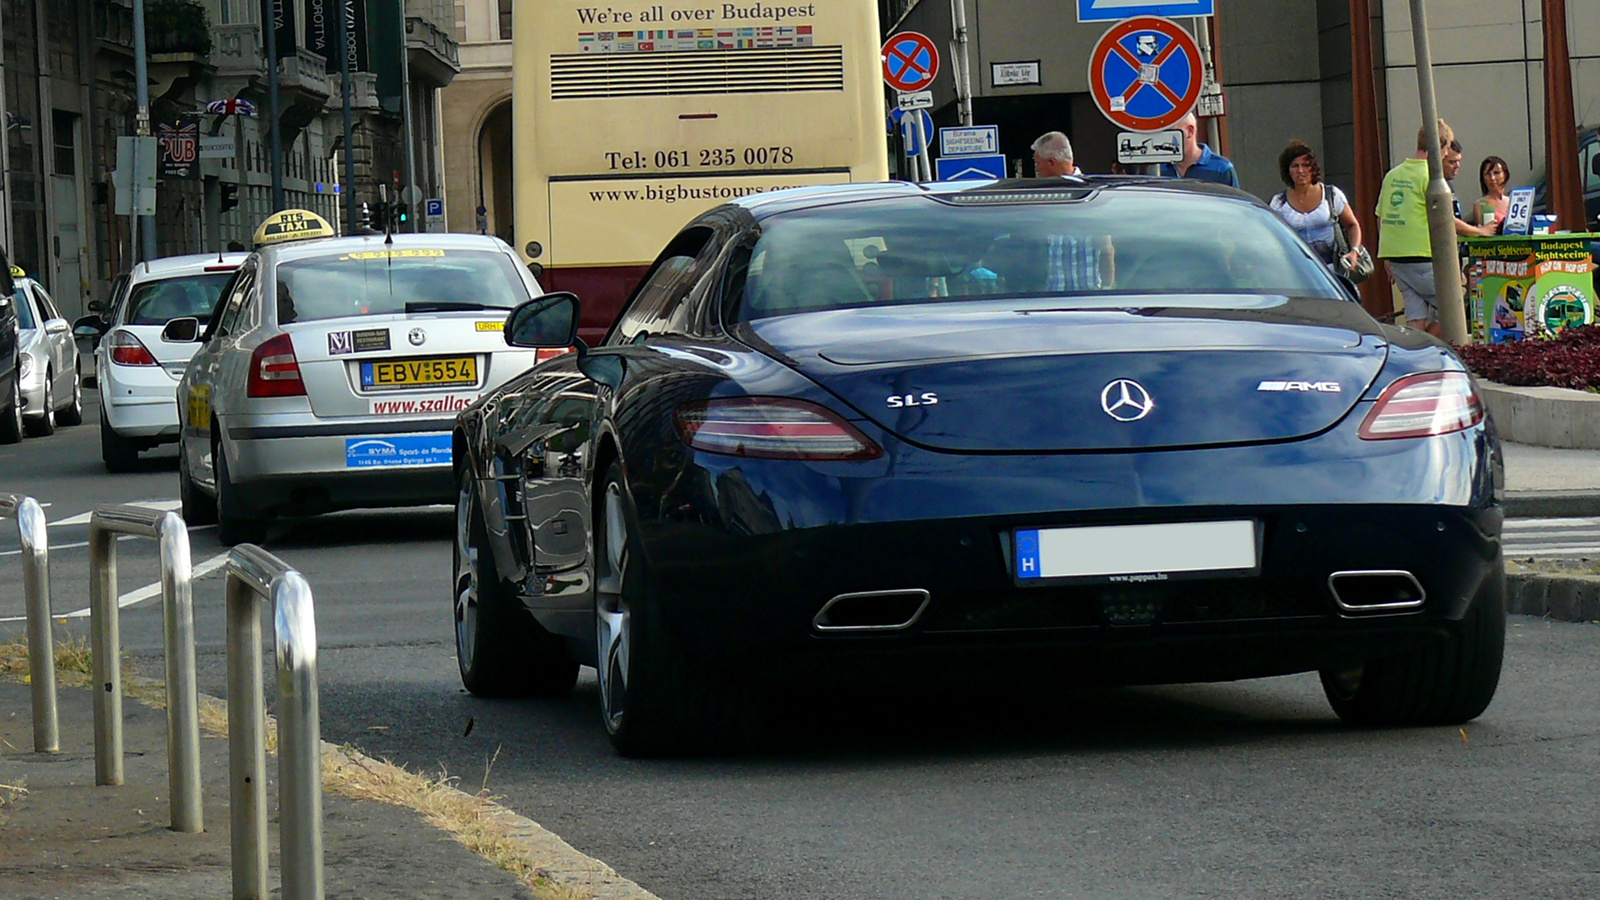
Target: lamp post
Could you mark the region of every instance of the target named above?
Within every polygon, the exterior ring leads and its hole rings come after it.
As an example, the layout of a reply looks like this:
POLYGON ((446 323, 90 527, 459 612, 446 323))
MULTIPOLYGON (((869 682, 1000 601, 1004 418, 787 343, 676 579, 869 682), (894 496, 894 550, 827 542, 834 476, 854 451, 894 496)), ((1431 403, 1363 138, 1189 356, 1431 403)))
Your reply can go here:
POLYGON ((1427 208, 1437 305, 1443 340, 1456 345, 1465 344, 1468 339, 1461 287, 1453 205, 1453 193, 1443 174, 1437 110, 1431 66, 1431 53, 1423 0, 1410 0, 1419 93, 1428 154, 1429 185, 1426 194, 1427 208))

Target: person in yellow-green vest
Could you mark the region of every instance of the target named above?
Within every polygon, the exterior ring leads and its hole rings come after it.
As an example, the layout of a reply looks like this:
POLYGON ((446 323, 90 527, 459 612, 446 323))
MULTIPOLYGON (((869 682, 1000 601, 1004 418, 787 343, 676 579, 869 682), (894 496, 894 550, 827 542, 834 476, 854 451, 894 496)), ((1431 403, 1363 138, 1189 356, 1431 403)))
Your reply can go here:
MULTIPOLYGON (((1437 336, 1441 334, 1426 197, 1429 180, 1426 131, 1419 128, 1416 153, 1396 166, 1385 176, 1375 212, 1379 221, 1379 258, 1383 260, 1404 301, 1406 325, 1437 336)), ((1442 118, 1437 122, 1441 148, 1448 148, 1455 140, 1453 129, 1442 118)), ((1454 226, 1458 235, 1484 235, 1492 232, 1457 219, 1454 226)))

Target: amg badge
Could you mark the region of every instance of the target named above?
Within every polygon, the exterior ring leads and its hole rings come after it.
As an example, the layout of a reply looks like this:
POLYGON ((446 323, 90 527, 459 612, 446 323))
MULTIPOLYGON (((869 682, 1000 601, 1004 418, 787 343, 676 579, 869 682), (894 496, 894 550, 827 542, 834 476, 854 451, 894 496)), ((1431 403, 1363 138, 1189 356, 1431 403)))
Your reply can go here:
POLYGON ((911 394, 905 395, 893 395, 886 398, 887 408, 901 408, 936 405, 940 402, 936 392, 925 392, 918 395, 911 394))
POLYGON ((1266 380, 1259 383, 1257 390, 1261 392, 1305 392, 1338 393, 1342 392, 1341 385, 1337 382, 1323 381, 1314 382, 1304 381, 1292 381, 1266 380))

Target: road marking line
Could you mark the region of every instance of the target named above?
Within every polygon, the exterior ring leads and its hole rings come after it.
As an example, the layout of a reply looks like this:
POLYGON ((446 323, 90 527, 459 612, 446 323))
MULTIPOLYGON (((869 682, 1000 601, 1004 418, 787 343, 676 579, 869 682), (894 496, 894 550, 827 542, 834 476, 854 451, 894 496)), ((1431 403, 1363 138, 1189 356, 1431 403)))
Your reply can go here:
MULTIPOLYGON (((161 511, 168 511, 181 509, 181 500, 153 499, 147 500, 133 501, 125 505, 138 506, 161 511)), ((64 519, 47 523, 52 527, 59 526, 71 526, 88 524, 91 520, 94 511, 90 511, 64 519)))
MULTIPOLYGON (((121 595, 118 599, 118 609, 124 609, 149 599, 161 596, 162 586, 160 581, 121 595)), ((196 581, 226 565, 229 556, 229 552, 223 552, 191 567, 191 579, 196 581)), ((53 614, 52 618, 60 619, 73 618, 87 618, 90 614, 89 607, 62 614, 53 614)), ((0 623, 20 622, 26 620, 26 616, 0 617, 0 623)))
POLYGON ((1512 530, 1544 528, 1577 525, 1600 527, 1600 518, 1586 517, 1573 517, 1571 518, 1533 518, 1511 519, 1505 520, 1503 528, 1512 530))

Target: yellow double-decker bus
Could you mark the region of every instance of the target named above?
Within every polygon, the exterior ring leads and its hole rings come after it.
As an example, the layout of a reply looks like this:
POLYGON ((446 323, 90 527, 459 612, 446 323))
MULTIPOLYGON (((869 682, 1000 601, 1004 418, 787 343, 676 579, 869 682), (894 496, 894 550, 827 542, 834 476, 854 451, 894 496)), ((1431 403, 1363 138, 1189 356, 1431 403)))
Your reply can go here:
POLYGON ((575 291, 584 301, 584 335, 591 340, 607 328, 640 275, 676 231, 695 215, 724 201, 785 187, 887 179, 887 158, 877 10, 872 0, 810 0, 796 4, 763 0, 615 0, 614 5, 570 0, 518 0, 515 10, 513 127, 516 237, 525 259, 543 265, 546 288, 575 291))

